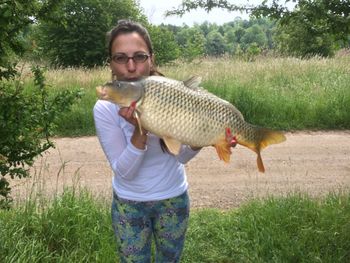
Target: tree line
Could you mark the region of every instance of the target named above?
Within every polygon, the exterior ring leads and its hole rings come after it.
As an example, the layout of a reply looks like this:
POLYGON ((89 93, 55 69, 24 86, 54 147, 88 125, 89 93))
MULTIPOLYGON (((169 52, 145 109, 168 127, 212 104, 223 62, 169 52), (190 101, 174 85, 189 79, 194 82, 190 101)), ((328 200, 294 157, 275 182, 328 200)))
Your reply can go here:
POLYGON ((350 1, 298 0, 292 12, 275 2, 268 7, 264 1, 256 7, 231 5, 228 1, 185 1, 177 10, 169 11, 167 15, 179 15, 199 7, 204 8, 208 11, 216 7, 223 8, 233 11, 247 11, 251 12, 251 18, 247 20, 236 17, 231 22, 220 25, 213 23, 205 22, 201 24, 176 26, 162 24, 158 26, 148 23, 147 19, 137 1, 133 0, 68 0, 48 1, 33 0, 27 1, 18 0, 6 2, 0 5, 2 19, 0 21, 5 30, 5 34, 1 36, 1 42, 0 51, 6 54, 22 54, 25 50, 26 58, 37 61, 43 60, 54 66, 73 67, 90 67, 107 64, 106 32, 114 26, 120 18, 129 18, 140 22, 148 28, 152 38, 158 64, 163 64, 179 58, 189 60, 205 56, 220 56, 225 54, 235 56, 251 57, 261 53, 271 51, 290 56, 307 57, 317 55, 327 57, 332 56, 340 48, 349 47, 350 39, 350 1))

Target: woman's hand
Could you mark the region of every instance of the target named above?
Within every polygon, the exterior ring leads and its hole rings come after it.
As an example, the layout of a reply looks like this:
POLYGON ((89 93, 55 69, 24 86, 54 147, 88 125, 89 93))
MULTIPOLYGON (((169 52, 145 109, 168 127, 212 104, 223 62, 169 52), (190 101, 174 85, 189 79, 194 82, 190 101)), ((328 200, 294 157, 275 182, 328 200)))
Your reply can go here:
POLYGON ((228 143, 229 143, 231 147, 236 147, 237 143, 237 139, 236 136, 233 135, 230 129, 231 128, 226 128, 226 139, 228 143))
POLYGON ((132 103, 129 107, 124 107, 119 110, 119 115, 124 118, 124 119, 130 123, 135 126, 135 128, 133 134, 131 138, 131 142, 136 148, 141 149, 145 149, 147 140, 147 133, 149 132, 141 127, 142 135, 137 121, 134 115, 134 112, 136 107, 136 103, 132 103))

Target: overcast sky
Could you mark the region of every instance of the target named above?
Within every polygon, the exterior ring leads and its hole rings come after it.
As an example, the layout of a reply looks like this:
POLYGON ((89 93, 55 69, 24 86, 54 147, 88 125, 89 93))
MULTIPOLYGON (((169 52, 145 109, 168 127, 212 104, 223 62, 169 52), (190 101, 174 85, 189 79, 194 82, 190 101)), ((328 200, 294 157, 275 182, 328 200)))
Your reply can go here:
MULTIPOLYGON (((148 17, 150 23, 157 25, 162 23, 167 24, 178 25, 180 26, 184 23, 191 26, 195 23, 201 23, 205 21, 212 23, 216 23, 220 25, 227 22, 233 21, 235 17, 239 16, 244 19, 248 19, 250 17, 245 13, 241 14, 240 12, 228 12, 224 10, 216 8, 208 13, 200 9, 186 13, 183 17, 173 16, 165 18, 164 14, 166 10, 170 10, 179 6, 182 2, 182 0, 139 0, 141 6, 144 10, 145 15, 148 17)), ((254 5, 256 5, 262 2, 262 0, 251 0, 247 1, 241 0, 236 0, 231 2, 237 4, 243 4, 248 3, 254 5)))

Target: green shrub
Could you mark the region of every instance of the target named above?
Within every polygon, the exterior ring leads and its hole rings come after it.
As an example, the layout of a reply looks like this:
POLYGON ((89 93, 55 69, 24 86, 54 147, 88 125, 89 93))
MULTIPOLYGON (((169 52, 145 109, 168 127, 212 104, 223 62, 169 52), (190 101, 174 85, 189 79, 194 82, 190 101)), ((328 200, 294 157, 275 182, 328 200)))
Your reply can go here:
POLYGON ((43 73, 39 67, 35 67, 31 70, 34 74, 34 89, 30 91, 24 88, 24 85, 18 80, 13 79, 5 82, 1 82, 0 88, 0 172, 2 177, 0 185, 0 207, 8 208, 10 189, 6 181, 5 176, 16 177, 20 178, 28 176, 28 167, 32 165, 36 157, 48 149, 54 146, 50 138, 57 119, 62 113, 69 111, 70 107, 80 95, 80 91, 76 90, 63 90, 50 97, 44 80, 43 73))

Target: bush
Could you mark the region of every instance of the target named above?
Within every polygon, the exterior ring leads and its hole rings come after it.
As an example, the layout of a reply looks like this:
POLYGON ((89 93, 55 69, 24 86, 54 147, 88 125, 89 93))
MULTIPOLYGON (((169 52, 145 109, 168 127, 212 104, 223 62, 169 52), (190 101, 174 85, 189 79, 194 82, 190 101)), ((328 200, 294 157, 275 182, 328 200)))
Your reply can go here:
POLYGON ((20 178, 29 176, 28 169, 33 163, 35 158, 54 145, 49 139, 52 135, 52 130, 55 124, 55 120, 63 113, 69 110, 71 106, 80 95, 80 90, 64 90, 53 96, 49 96, 45 83, 42 70, 38 67, 33 67, 32 71, 34 75, 34 90, 24 89, 23 85, 19 80, 11 79, 0 83, 0 171, 2 178, 0 182, 0 208, 8 208, 11 200, 9 194, 11 189, 4 176, 10 176, 12 179, 16 177, 20 178))

